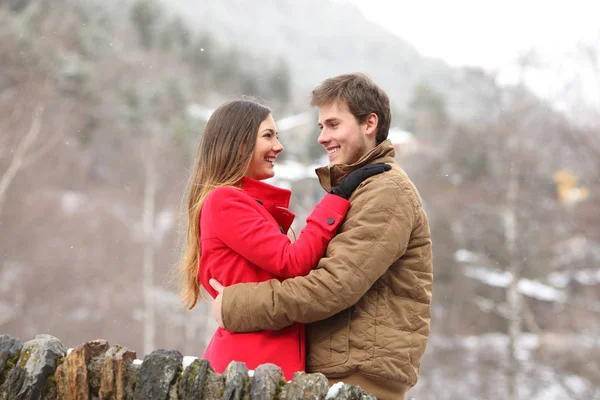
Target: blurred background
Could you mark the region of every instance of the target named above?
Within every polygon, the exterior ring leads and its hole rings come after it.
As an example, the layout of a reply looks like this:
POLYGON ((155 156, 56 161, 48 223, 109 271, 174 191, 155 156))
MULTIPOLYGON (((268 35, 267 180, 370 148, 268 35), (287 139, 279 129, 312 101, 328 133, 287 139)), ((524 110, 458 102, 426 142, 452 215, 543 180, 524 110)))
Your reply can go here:
POLYGON ((432 330, 418 384, 410 393, 419 399, 600 399, 600 44, 600 31, 593 2, 497 2, 278 0, 6 0, 0 1, 0 332, 26 341, 43 332, 57 336, 68 348, 98 337, 134 349, 140 358, 157 348, 177 349, 185 355, 201 356, 215 328, 206 303, 186 312, 178 297, 174 269, 185 231, 181 203, 199 137, 211 111, 222 102, 243 95, 256 96, 272 108, 286 151, 279 157, 273 184, 292 189, 296 233, 302 229, 305 217, 323 194, 315 178, 314 167, 325 164, 323 149, 317 144, 316 111, 308 107, 310 90, 328 76, 355 71, 367 72, 389 94, 394 108, 390 138, 397 149, 397 159, 418 186, 430 218, 434 243, 434 280, 432 330))

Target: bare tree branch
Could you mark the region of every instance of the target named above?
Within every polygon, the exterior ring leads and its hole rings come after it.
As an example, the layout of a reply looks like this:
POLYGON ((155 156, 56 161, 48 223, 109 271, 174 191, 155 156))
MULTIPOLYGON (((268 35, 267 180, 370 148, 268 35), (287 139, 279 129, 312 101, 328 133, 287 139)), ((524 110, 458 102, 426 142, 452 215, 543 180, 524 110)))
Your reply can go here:
POLYGON ((23 139, 19 143, 7 170, 5 171, 0 180, 0 215, 6 196, 7 190, 17 174, 23 167, 23 163, 27 155, 28 150, 35 141, 41 129, 41 125, 40 123, 44 110, 43 106, 38 105, 35 110, 32 122, 29 130, 23 139))
POLYGON ((63 131, 64 127, 64 120, 61 120, 60 126, 51 140, 46 141, 42 147, 33 152, 24 159, 21 166, 21 169, 25 169, 32 164, 36 162, 54 148, 59 142, 62 136, 63 131))

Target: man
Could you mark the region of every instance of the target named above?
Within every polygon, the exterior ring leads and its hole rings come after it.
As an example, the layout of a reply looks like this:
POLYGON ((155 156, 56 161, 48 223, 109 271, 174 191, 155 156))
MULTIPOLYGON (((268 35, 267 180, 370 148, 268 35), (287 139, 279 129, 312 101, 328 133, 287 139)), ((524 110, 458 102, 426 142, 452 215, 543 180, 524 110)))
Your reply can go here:
POLYGON ((273 280, 260 283, 237 284, 223 289, 216 280, 210 283, 220 294, 213 303, 213 313, 222 327, 234 332, 280 329, 294 322, 307 323, 307 371, 324 373, 332 384, 340 381, 357 385, 381 399, 404 399, 406 393, 417 381, 420 363, 429 336, 432 280, 432 250, 429 223, 417 190, 404 171, 395 163, 393 146, 387 138, 391 117, 389 98, 370 78, 356 72, 327 79, 312 92, 311 106, 319 106, 319 126, 322 130, 318 141, 328 152, 329 166, 316 170, 321 184, 327 191, 350 172, 366 164, 383 162, 393 166, 390 171, 367 179, 350 197, 351 207, 337 236, 330 242, 325 255, 309 275, 281 281, 273 280))

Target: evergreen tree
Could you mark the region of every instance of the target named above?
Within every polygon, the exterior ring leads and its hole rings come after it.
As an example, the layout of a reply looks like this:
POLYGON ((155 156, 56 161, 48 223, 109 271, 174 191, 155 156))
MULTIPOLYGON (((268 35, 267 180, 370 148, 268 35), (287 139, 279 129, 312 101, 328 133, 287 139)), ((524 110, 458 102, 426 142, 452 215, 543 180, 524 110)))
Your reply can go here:
POLYGON ((141 44, 148 49, 152 48, 155 44, 159 20, 161 13, 161 8, 155 0, 137 0, 132 6, 130 14, 130 18, 136 28, 141 44))

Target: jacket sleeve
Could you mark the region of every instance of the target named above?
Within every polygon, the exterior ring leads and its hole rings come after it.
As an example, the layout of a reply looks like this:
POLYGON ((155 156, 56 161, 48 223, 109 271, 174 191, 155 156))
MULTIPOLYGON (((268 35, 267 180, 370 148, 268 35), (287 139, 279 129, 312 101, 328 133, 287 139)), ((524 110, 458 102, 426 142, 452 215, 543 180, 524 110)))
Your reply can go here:
POLYGON ((398 184, 386 177, 381 177, 385 182, 377 182, 377 190, 373 190, 367 182, 356 190, 342 230, 331 242, 327 250, 327 254, 319 263, 318 268, 311 271, 307 276, 288 279, 282 282, 274 280, 258 283, 238 284, 225 288, 222 305, 222 317, 226 329, 235 332, 244 332, 280 329, 295 322, 308 323, 327 318, 355 304, 368 290, 406 250, 415 220, 414 208, 398 184))
POLYGON ((258 212, 256 202, 241 191, 231 188, 218 188, 211 198, 209 208, 216 236, 227 246, 253 263, 278 277, 287 278, 306 274, 315 267, 324 253, 330 241, 335 235, 350 205, 348 201, 338 196, 327 194, 308 217, 306 226, 294 243, 274 225, 258 212))

